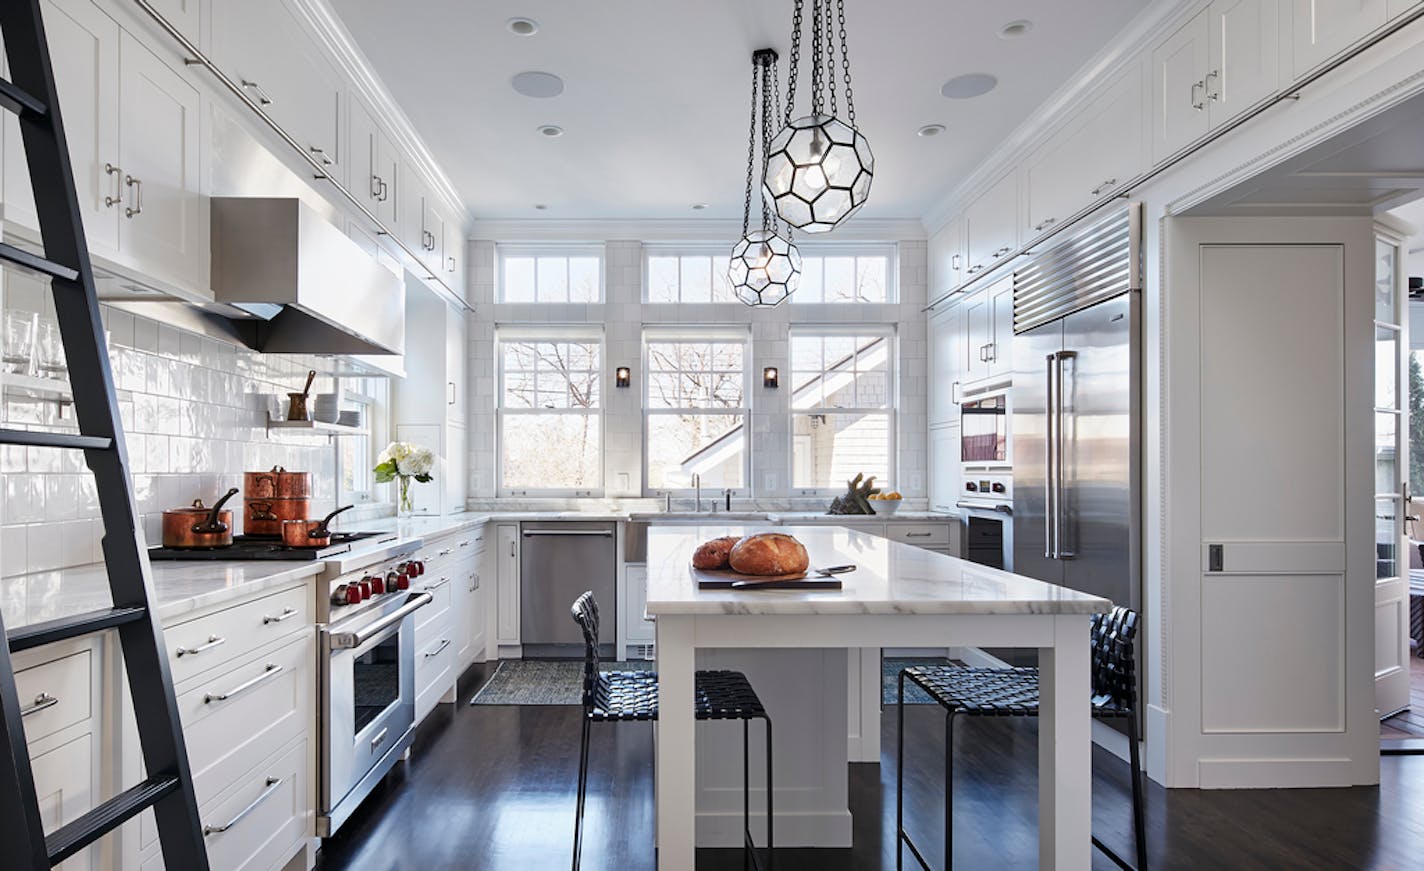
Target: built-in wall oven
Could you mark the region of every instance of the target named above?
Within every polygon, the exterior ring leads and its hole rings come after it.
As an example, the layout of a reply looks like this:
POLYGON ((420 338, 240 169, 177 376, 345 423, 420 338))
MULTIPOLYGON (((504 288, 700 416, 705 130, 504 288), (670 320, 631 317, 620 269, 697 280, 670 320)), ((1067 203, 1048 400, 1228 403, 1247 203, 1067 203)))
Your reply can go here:
POLYGON ((1010 447, 1008 396, 1005 389, 966 397, 960 402, 961 425, 961 462, 967 465, 1007 465, 1011 464, 1010 447))
POLYGON ((1012 569, 1012 534, 1013 530, 1012 469, 992 469, 965 464, 962 474, 962 490, 956 504, 963 522, 963 558, 976 563, 1002 569, 1012 569))

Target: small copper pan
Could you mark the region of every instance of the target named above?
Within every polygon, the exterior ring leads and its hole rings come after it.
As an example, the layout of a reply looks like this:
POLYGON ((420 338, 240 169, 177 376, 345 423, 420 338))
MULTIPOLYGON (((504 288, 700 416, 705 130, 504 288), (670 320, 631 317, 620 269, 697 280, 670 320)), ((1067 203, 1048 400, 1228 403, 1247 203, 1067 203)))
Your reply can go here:
POLYGON ((289 520, 282 523, 282 536, 284 545, 291 547, 324 547, 328 545, 331 537, 330 522, 337 515, 354 507, 353 504, 336 509, 321 520, 289 520))

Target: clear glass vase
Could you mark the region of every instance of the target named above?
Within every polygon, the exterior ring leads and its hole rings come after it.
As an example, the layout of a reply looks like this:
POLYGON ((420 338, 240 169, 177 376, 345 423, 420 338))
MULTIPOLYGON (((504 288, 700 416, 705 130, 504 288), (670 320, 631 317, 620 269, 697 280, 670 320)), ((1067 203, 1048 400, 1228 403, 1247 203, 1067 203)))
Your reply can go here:
POLYGON ((402 518, 409 518, 414 514, 413 496, 410 488, 412 479, 408 476, 398 476, 398 504, 397 517, 402 518))

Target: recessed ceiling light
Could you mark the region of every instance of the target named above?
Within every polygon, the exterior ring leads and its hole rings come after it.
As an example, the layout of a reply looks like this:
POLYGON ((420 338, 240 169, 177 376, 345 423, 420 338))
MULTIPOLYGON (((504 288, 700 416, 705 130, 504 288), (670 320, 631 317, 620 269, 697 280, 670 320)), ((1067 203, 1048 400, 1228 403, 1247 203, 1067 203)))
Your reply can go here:
POLYGON ((690 209, 698 211, 704 210, 708 208, 709 204, 700 202, 698 203, 693 203, 690 209))
POLYGON ((539 133, 548 138, 555 138, 564 135, 564 129, 556 125, 543 125, 537 128, 539 133))
POLYGON ((941 124, 929 124, 923 126, 917 130, 917 135, 921 137, 932 137, 937 136, 945 131, 945 126, 941 124))
POLYGON ((506 27, 512 33, 521 36, 530 36, 537 32, 538 28, 538 23, 532 19, 523 17, 516 17, 508 20, 506 27))
POLYGON ((560 95, 564 89, 564 83, 559 77, 551 73, 535 71, 526 71, 515 75, 510 82, 516 93, 533 98, 550 98, 560 95))
POLYGON ((1026 19, 1021 19, 1010 22, 1002 27, 999 32, 999 38, 1007 40, 1016 39, 1025 35, 1033 28, 1033 22, 1026 19))
POLYGON ((984 73, 970 73, 951 78, 942 85, 941 93, 944 97, 952 99, 967 99, 977 97, 987 93, 995 88, 997 84, 997 77, 984 73))
POLYGON ((541 204, 534 204, 533 208, 537 210, 546 210, 550 207, 546 204, 541 204))

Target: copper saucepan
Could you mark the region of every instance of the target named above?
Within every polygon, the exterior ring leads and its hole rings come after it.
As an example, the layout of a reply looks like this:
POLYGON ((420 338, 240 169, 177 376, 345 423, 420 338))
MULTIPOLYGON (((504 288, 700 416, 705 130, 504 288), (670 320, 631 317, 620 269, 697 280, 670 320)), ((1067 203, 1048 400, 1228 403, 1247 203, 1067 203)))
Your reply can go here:
POLYGON ((323 547, 329 545, 331 536, 330 522, 337 515, 354 507, 354 505, 349 505, 336 509, 321 520, 289 520, 282 523, 282 536, 284 545, 291 547, 323 547))
POLYGON ((226 547, 232 544, 232 510, 221 507, 240 490, 236 487, 230 489, 210 508, 206 507, 201 499, 197 499, 188 507, 164 511, 162 517, 162 543, 164 547, 181 549, 226 547))
POLYGON ((244 472, 244 497, 248 500, 307 497, 311 496, 311 475, 307 472, 290 472, 279 466, 275 466, 268 472, 244 472))
POLYGON ((249 497, 245 499, 244 528, 246 535, 281 537, 282 533, 282 524, 287 521, 306 519, 310 513, 310 500, 305 497, 258 499, 249 497))

